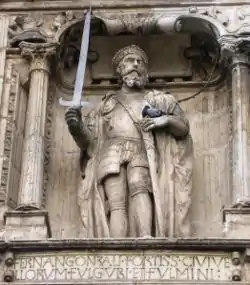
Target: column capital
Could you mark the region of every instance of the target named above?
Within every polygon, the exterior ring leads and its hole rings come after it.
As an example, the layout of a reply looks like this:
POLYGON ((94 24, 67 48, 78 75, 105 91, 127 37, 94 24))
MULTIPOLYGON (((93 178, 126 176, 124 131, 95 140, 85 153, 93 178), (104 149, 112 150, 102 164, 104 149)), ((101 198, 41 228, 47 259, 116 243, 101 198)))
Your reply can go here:
POLYGON ((240 64, 244 64, 249 65, 249 62, 247 54, 250 50, 250 35, 236 35, 231 34, 227 35, 224 35, 219 38, 218 37, 218 42, 221 48, 221 61, 233 61, 233 65, 237 63, 240 64))
POLYGON ((37 70, 44 70, 48 72, 49 72, 49 65, 48 58, 55 54, 58 44, 54 43, 33 43, 22 41, 19 45, 21 52, 22 56, 26 58, 31 61, 30 71, 37 70))

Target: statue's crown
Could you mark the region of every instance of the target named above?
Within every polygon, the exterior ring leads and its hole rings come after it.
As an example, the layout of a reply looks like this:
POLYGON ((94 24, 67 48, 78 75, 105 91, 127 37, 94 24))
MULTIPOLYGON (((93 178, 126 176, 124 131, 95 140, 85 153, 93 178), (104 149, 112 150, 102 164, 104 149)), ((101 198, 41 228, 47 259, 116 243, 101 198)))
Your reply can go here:
POLYGON ((148 64, 148 59, 145 53, 139 46, 135 45, 129 45, 119 50, 114 56, 112 62, 115 68, 116 68, 122 59, 129 54, 137 54, 141 57, 145 64, 148 64))

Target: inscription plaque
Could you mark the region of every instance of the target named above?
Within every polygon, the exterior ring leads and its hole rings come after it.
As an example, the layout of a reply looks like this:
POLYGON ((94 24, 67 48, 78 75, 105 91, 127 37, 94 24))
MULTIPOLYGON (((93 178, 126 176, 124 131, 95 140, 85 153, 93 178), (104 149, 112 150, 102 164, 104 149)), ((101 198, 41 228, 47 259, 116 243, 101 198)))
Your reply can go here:
POLYGON ((232 268, 230 255, 225 253, 221 254, 188 253, 167 251, 129 251, 124 252, 118 251, 100 251, 96 252, 92 251, 85 251, 83 252, 56 252, 37 254, 39 253, 23 254, 17 254, 14 267, 15 273, 15 281, 18 282, 28 281, 37 283, 46 281, 50 282, 65 281, 91 281, 98 280, 98 282, 135 281, 158 281, 165 283, 172 281, 218 281, 218 282, 231 280, 232 268))

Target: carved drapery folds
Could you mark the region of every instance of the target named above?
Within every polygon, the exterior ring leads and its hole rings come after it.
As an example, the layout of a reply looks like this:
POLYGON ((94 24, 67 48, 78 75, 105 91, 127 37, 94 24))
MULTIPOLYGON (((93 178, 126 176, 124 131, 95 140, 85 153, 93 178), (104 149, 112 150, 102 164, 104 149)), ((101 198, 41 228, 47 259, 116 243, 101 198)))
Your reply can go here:
POLYGON ((30 62, 30 84, 29 97, 27 111, 26 127, 24 147, 23 157, 21 178, 18 209, 26 210, 31 209, 40 209, 41 207, 43 192, 44 155, 44 145, 45 123, 47 102, 49 71, 49 59, 55 52, 56 48, 56 44, 50 43, 41 44, 35 43, 21 42, 20 47, 22 51, 22 55, 29 58, 30 62))

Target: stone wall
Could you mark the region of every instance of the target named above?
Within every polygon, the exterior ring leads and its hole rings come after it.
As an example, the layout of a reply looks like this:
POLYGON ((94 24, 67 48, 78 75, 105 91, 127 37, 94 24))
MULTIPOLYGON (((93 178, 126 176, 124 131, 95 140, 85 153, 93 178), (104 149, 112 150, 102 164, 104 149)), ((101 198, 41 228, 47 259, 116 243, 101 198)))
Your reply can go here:
MULTIPOLYGON (((230 154, 230 139, 231 135, 230 118, 231 113, 230 94, 224 81, 222 86, 215 88, 210 88, 194 99, 181 103, 181 105, 187 114, 190 121, 191 131, 194 142, 195 159, 194 174, 194 187, 192 199, 193 203, 192 208, 192 235, 195 237, 221 237, 223 233, 222 209, 231 205, 231 198, 230 176, 231 167, 230 154)), ((49 182, 47 192, 47 208, 50 214, 53 236, 57 238, 82 237, 81 230, 81 224, 77 200, 77 190, 80 176, 79 169, 79 150, 75 143, 68 133, 68 129, 64 122, 64 109, 57 103, 62 94, 58 90, 54 95, 52 128, 51 153, 49 177, 49 182)), ((182 88, 169 88, 168 90, 179 99, 189 96, 197 92, 197 88, 182 88)), ((100 91, 88 91, 85 98, 98 102, 105 91, 100 91)), ((54 92, 53 88, 50 92, 54 92)))

